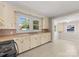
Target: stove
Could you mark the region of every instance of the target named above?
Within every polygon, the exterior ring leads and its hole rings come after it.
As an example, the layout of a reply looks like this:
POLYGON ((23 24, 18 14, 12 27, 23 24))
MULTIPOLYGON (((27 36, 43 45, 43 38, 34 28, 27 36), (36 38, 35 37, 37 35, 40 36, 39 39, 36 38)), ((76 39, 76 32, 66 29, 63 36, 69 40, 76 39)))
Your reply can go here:
POLYGON ((10 41, 6 41, 0 42, 0 57, 16 57, 17 53, 16 46, 16 42, 13 40, 8 40, 10 41))

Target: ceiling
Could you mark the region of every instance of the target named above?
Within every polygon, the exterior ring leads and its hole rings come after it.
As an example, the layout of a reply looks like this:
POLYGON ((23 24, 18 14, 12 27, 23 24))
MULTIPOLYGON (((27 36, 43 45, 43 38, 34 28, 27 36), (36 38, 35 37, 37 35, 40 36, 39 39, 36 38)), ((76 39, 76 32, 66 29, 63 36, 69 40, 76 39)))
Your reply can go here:
POLYGON ((40 14, 44 16, 49 16, 50 17, 63 15, 71 12, 78 11, 79 9, 79 1, 8 1, 8 3, 9 3, 16 6, 21 6, 25 8, 28 8, 35 11, 40 14))

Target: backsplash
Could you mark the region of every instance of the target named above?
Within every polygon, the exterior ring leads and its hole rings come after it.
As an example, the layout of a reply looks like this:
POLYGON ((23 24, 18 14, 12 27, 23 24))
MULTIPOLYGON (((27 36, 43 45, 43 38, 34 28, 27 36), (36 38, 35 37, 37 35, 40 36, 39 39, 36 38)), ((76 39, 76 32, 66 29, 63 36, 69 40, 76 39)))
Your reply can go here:
MULTIPOLYGON (((0 29, 0 36, 9 35, 18 34, 17 32, 16 34, 16 29, 0 29)), ((42 29, 42 32, 49 32, 49 30, 47 29, 42 29)), ((28 32, 31 33, 36 33, 34 32, 28 32)), ((23 33, 18 33, 21 34, 23 33)))
POLYGON ((8 35, 15 34, 16 33, 16 29, 0 29, 0 35, 8 35))

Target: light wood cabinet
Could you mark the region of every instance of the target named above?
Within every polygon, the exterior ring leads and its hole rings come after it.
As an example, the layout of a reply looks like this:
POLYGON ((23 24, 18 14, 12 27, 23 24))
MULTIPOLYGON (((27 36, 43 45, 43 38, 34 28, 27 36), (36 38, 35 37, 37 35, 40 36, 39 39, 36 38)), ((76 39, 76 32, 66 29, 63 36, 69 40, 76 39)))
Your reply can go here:
POLYGON ((40 41, 41 43, 40 38, 38 34, 36 35, 32 35, 31 38, 31 48, 33 48, 40 45, 41 44, 40 41))
POLYGON ((7 4, 0 4, 0 21, 2 18, 3 22, 3 26, 0 26, 0 29, 15 29, 15 15, 14 8, 11 6, 7 4))
POLYGON ((31 47, 30 38, 28 37, 23 37, 23 51, 29 50, 31 47))
POLYGON ((49 33, 37 33, 39 34, 35 34, 31 35, 33 34, 29 35, 31 34, 27 35, 20 35, 15 37, 17 38, 14 39, 18 46, 19 52, 20 53, 21 53, 28 50, 38 46, 47 42, 51 41, 51 34, 49 33))
POLYGON ((49 21, 48 17, 43 17, 43 22, 42 20, 43 24, 43 29, 49 29, 49 21))
POLYGON ((31 48, 33 48, 40 45, 45 43, 51 41, 51 34, 49 33, 43 33, 39 34, 31 36, 31 48))
POLYGON ((51 34, 49 33, 43 33, 41 36, 41 44, 43 44, 47 42, 51 41, 51 34))
POLYGON ((4 16, 2 15, 3 13, 2 14, 3 10, 3 6, 1 4, 0 7, 0 17, 4 16))
POLYGON ((29 49, 30 49, 30 40, 28 36, 28 38, 23 36, 22 38, 22 36, 18 36, 18 37, 14 39, 18 46, 19 53, 21 53, 29 49))
POLYGON ((4 5, 0 3, 0 17, 3 18, 4 6, 4 5))
POLYGON ((6 4, 5 3, 4 9, 4 13, 3 17, 5 22, 5 26, 7 27, 4 28, 9 29, 15 29, 15 13, 13 8, 11 7, 13 6, 10 6, 6 4))
POLYGON ((22 38, 16 38, 14 39, 18 46, 18 52, 21 53, 23 52, 23 42, 22 38))
POLYGON ((3 29, 4 27, 4 18, 3 18, 4 6, 1 2, 0 4, 0 29, 3 29))

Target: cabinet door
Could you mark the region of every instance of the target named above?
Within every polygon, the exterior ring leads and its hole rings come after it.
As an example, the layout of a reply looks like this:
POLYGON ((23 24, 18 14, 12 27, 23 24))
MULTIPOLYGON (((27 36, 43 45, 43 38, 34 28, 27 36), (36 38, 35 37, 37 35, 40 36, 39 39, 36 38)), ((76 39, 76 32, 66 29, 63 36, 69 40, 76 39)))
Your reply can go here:
POLYGON ((18 51, 19 53, 23 52, 23 43, 22 38, 16 38, 13 40, 17 43, 18 47, 18 51))
POLYGON ((3 23, 3 26, 0 26, 0 29, 15 29, 15 15, 14 8, 11 6, 5 3, 5 4, 0 2, 0 21, 1 23, 0 24, 3 23), (3 20, 3 21, 2 22, 2 20, 3 20))
POLYGON ((37 41, 37 39, 33 36, 35 35, 31 36, 31 48, 33 48, 37 46, 37 43, 36 45, 37 41))
POLYGON ((29 50, 31 45, 30 44, 30 39, 27 35, 26 37, 23 37, 23 51, 29 50))
POLYGON ((15 29, 15 13, 13 7, 7 4, 5 4, 4 8, 3 17, 5 21, 5 28, 8 29, 15 29))
POLYGON ((43 34, 41 37, 41 44, 47 43, 46 42, 46 36, 45 38, 43 34))
POLYGON ((31 48, 35 47, 40 45, 40 40, 39 35, 34 35, 32 36, 31 37, 31 48))
POLYGON ((49 41, 51 41, 51 37, 50 33, 43 33, 41 36, 41 44, 43 44, 49 41))
POLYGON ((20 53, 24 52, 25 51, 30 49, 31 45, 30 44, 30 40, 29 36, 24 37, 26 36, 21 37, 23 36, 19 37, 18 37, 14 39, 18 46, 19 52, 20 53))
POLYGON ((4 29, 5 25, 4 27, 5 22, 4 24, 3 14, 4 10, 4 5, 0 3, 0 29, 4 29))
POLYGON ((0 15, 1 19, 3 17, 4 7, 4 6, 1 2, 0 5, 0 15))
POLYGON ((51 41, 51 34, 49 33, 43 35, 46 37, 46 42, 51 41))

